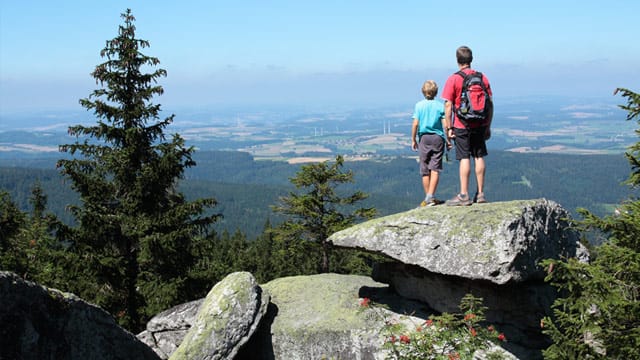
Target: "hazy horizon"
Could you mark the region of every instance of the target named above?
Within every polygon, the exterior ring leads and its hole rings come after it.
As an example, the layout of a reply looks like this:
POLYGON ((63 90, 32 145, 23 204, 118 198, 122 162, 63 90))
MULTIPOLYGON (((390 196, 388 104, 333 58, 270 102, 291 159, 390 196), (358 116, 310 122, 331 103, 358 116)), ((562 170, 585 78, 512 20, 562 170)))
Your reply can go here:
POLYGON ((239 1, 231 3, 215 1, 190 1, 178 3, 136 3, 120 0, 96 3, 73 0, 59 3, 40 0, 25 2, 1 2, 0 7, 0 116, 24 112, 79 109, 78 100, 87 97, 97 86, 90 74, 96 65, 105 61, 99 54, 106 41, 116 37, 121 15, 129 6, 136 19, 136 37, 150 41, 150 47, 142 50, 144 54, 158 58, 169 76, 159 79, 166 93, 154 99, 163 109, 255 106, 352 107, 402 105, 410 108, 421 97, 420 87, 425 79, 434 79, 442 87, 447 76, 456 71, 455 50, 459 45, 469 45, 474 53, 473 67, 488 75, 497 99, 524 96, 578 96, 610 99, 616 87, 634 88, 640 81, 640 72, 635 63, 640 54, 635 38, 640 29, 635 17, 640 9, 638 1, 622 0, 603 5, 601 1, 558 1, 545 0, 529 3, 490 1, 472 11, 463 12, 460 8, 471 9, 471 2, 456 9, 439 2, 409 1, 394 3, 382 1, 326 1, 319 3, 288 1, 239 1), (481 19, 475 23, 472 13, 481 19))

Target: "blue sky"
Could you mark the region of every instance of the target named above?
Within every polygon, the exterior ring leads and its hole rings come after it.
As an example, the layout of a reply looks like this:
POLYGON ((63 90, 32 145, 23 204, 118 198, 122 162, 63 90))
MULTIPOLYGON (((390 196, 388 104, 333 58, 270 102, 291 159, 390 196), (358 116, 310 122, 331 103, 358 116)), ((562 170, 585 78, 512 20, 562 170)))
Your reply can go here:
POLYGON ((79 109, 78 99, 86 97, 97 86, 89 74, 103 59, 98 56, 106 40, 116 37, 121 13, 130 7, 136 19, 137 37, 150 41, 151 45, 144 53, 158 58, 169 76, 160 80, 166 94, 153 100, 165 108, 194 107, 283 105, 336 106, 379 106, 405 104, 410 108, 421 97, 419 89, 425 79, 434 79, 442 86, 447 76, 456 70, 455 49, 460 45, 469 45, 474 53, 473 67, 485 73, 491 81, 496 99, 532 95, 596 96, 609 100, 615 87, 627 87, 638 92, 640 48, 638 44, 640 0, 593 1, 564 1, 560 0, 459 2, 457 8, 444 1, 362 1, 358 0, 288 1, 214 1, 23 1, 0 2, 0 115, 25 111, 79 109))

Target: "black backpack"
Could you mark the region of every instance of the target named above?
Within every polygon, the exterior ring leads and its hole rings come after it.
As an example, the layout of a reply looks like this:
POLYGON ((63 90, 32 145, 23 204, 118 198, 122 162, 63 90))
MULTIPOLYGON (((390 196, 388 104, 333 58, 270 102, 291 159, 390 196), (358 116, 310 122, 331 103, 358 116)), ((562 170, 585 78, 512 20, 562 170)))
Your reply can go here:
POLYGON ((482 73, 477 71, 469 74, 460 71, 455 73, 463 78, 460 106, 456 110, 456 114, 466 127, 469 123, 480 122, 485 120, 492 104, 487 88, 484 82, 482 73))

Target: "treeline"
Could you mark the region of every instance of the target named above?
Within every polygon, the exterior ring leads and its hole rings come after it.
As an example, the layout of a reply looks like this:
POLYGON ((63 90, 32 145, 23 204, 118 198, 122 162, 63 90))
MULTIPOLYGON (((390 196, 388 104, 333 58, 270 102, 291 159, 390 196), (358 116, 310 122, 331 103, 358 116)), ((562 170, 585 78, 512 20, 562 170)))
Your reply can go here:
MULTIPOLYGON (((546 198, 558 202, 577 216, 577 208, 586 208, 598 215, 610 214, 621 201, 636 194, 631 188, 622 184, 628 173, 628 164, 623 155, 523 154, 492 150, 487 160, 488 172, 486 190, 489 201, 504 201, 516 199, 546 198)), ((289 180, 301 166, 278 161, 256 161, 247 153, 228 151, 195 152, 196 166, 187 170, 178 188, 190 199, 213 197, 218 201, 215 211, 223 215, 215 225, 219 232, 240 232, 249 239, 254 239, 262 233, 266 222, 277 224, 284 218, 270 209, 280 197, 287 195, 293 188, 289 180)), ((345 162, 345 169, 354 172, 354 183, 344 185, 344 191, 362 190, 371 196, 363 202, 368 206, 375 207, 381 216, 408 210, 418 205, 423 196, 416 161, 410 158, 390 157, 385 159, 345 162)), ((64 222, 73 222, 66 206, 78 203, 78 197, 54 168, 54 159, 39 162, 33 161, 28 164, 44 168, 0 167, 0 188, 7 190, 21 210, 26 211, 29 207, 28 199, 34 184, 39 183, 49 200, 49 209, 64 222)), ((458 187, 457 163, 453 160, 445 165, 437 195, 444 199, 454 196, 458 187)))

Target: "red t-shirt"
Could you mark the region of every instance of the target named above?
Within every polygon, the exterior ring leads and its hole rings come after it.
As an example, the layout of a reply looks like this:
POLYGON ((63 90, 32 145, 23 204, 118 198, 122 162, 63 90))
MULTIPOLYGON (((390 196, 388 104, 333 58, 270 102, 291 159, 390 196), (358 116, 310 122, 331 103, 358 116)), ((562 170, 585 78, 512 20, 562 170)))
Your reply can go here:
MULTIPOLYGON (((460 106, 460 95, 461 97, 463 79, 462 77, 454 73, 446 81, 442 94, 442 98, 447 101, 450 101, 454 105, 452 109, 453 116, 455 119, 452 127, 465 129, 464 124, 458 119, 454 110, 460 106)), ((492 93, 489 81, 483 72, 483 79, 490 97, 492 93)), ((466 67, 463 71, 466 75, 476 71, 466 67)), ((471 124, 470 127, 476 127, 486 125, 486 123, 481 124, 471 124)))

